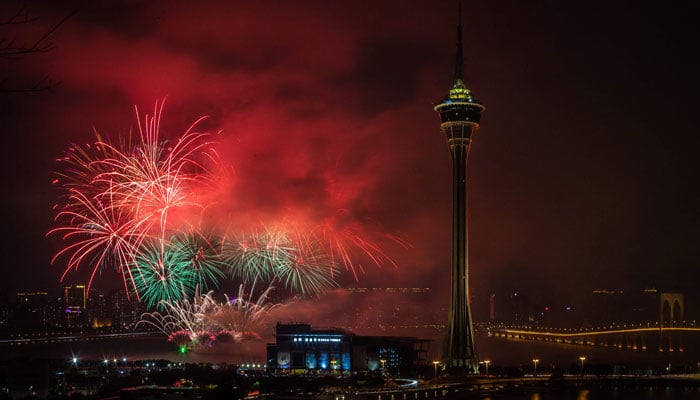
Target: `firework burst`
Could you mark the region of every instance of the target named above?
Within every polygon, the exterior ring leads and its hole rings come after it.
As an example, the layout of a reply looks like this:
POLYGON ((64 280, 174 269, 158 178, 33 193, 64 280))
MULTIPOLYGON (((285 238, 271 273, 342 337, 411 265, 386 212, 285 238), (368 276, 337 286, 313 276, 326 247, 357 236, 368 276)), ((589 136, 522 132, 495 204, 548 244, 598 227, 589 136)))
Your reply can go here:
MULTIPOLYGON (((141 116, 137 108, 138 134, 112 143, 97 133, 95 143, 82 146, 73 145, 58 162, 66 166, 55 181, 65 191, 60 204, 56 206, 55 226, 46 235, 59 235, 66 245, 53 256, 52 264, 66 259, 61 281, 72 271, 89 268, 88 294, 97 274, 106 267, 113 267, 120 273, 127 293, 167 314, 167 322, 186 317, 169 309, 204 304, 206 296, 200 296, 196 291, 216 288, 221 280, 228 277, 244 285, 265 282, 271 286, 260 296, 266 299, 272 284, 292 294, 306 297, 319 295, 337 286, 336 277, 343 266, 358 280, 358 272, 364 272, 363 265, 351 257, 357 254, 380 267, 385 264, 396 266, 396 262, 365 234, 361 226, 348 220, 345 214, 339 213, 319 223, 290 224, 288 220, 276 222, 257 232, 236 232, 219 235, 203 230, 186 217, 193 214, 200 220, 210 204, 202 204, 202 193, 213 188, 213 173, 223 170, 209 134, 194 132, 200 118, 175 140, 167 141, 159 136, 163 104, 158 102, 152 115, 141 116), (193 296, 200 299, 191 304, 185 302, 193 296)), ((245 304, 240 293, 234 302, 218 308, 217 320, 252 321, 256 311, 264 308, 250 298, 245 304)), ((219 328, 219 333, 235 336, 250 330, 232 323, 219 328)), ((182 327, 172 332, 206 332, 204 328, 182 327)))
POLYGON ((191 344, 195 345, 199 343, 198 339, 202 336, 202 333, 212 331, 214 327, 209 321, 207 315, 218 306, 212 296, 212 291, 201 296, 197 289, 192 300, 164 300, 160 302, 162 310, 161 312, 144 313, 137 325, 148 325, 157 329, 166 335, 169 340, 182 345, 183 337, 191 344))
MULTIPOLYGON (((159 128, 163 104, 156 104, 154 115, 141 118, 137 109, 136 113, 139 123, 139 138, 135 141, 123 141, 116 145, 104 140, 96 133, 96 142, 91 145, 71 147, 58 162, 66 165, 66 170, 58 173, 54 183, 61 184, 66 191, 62 204, 55 206, 57 227, 46 234, 58 234, 68 244, 53 257, 52 263, 65 256, 68 260, 62 277, 84 265, 91 269, 88 292, 97 273, 106 266, 112 265, 121 273, 125 284, 132 283, 131 291, 139 294, 149 273, 140 268, 145 264, 152 267, 168 264, 172 255, 165 253, 166 239, 172 230, 168 223, 169 213, 174 209, 186 207, 201 207, 193 194, 206 182, 208 167, 217 165, 218 158, 206 133, 198 133, 193 130, 199 119, 173 143, 159 139, 159 128), (160 242, 160 254, 154 254, 153 240, 160 242)), ((163 268, 153 270, 154 277, 162 278, 179 270, 174 267, 167 271, 163 268)), ((205 276, 210 279, 216 275, 209 269, 203 269, 205 276)), ((182 286, 181 279, 176 285, 182 286)))
POLYGON ((267 314, 275 305, 268 303, 269 293, 273 289, 270 285, 253 302, 254 285, 246 299, 245 285, 240 284, 237 298, 230 298, 226 295, 226 300, 220 303, 215 300, 211 291, 201 296, 197 287, 192 301, 187 299, 181 300, 162 300, 160 304, 162 311, 144 313, 137 325, 147 325, 155 328, 167 336, 169 341, 192 348, 196 348, 203 345, 210 345, 219 340, 225 339, 237 342, 250 339, 259 339, 261 335, 257 333, 267 314))
POLYGON ((329 289, 337 287, 337 283, 334 279, 335 267, 332 261, 326 254, 319 241, 311 236, 301 234, 297 231, 287 231, 283 229, 269 227, 261 234, 256 234, 229 240, 224 242, 222 253, 224 263, 228 265, 232 275, 246 282, 252 282, 259 280, 282 284, 286 289, 304 296, 314 296, 324 293, 329 289))
POLYGON ((236 297, 230 298, 226 295, 227 301, 218 305, 210 315, 210 319, 222 332, 226 332, 234 338, 239 337, 239 338, 255 336, 257 331, 263 322, 265 317, 270 310, 277 305, 268 303, 270 293, 274 287, 269 286, 255 299, 253 298, 254 284, 250 292, 246 297, 245 285, 240 284, 238 293, 236 297))
POLYGON ((287 289, 305 296, 310 295, 318 295, 338 286, 334 277, 338 275, 335 265, 324 249, 319 241, 312 237, 303 237, 296 240, 298 247, 292 252, 280 263, 276 266, 275 273, 275 279, 284 284, 287 289))
POLYGON ((361 224, 348 219, 345 211, 341 210, 332 216, 324 219, 320 222, 315 222, 305 219, 287 218, 275 228, 275 233, 294 245, 292 247, 298 251, 295 255, 308 266, 310 270, 317 270, 319 266, 328 266, 328 279, 334 280, 339 271, 345 270, 351 273, 355 281, 359 281, 359 275, 365 273, 364 261, 379 268, 388 265, 394 268, 398 268, 397 262, 385 251, 380 242, 389 242, 404 248, 411 247, 406 241, 397 236, 374 230, 367 229, 373 224, 361 224))
POLYGON ((271 280, 278 265, 286 260, 295 249, 289 246, 284 237, 273 231, 267 230, 260 234, 256 233, 232 235, 225 239, 222 246, 222 258, 232 276, 241 280, 245 283, 252 282, 259 279, 267 281, 271 280))

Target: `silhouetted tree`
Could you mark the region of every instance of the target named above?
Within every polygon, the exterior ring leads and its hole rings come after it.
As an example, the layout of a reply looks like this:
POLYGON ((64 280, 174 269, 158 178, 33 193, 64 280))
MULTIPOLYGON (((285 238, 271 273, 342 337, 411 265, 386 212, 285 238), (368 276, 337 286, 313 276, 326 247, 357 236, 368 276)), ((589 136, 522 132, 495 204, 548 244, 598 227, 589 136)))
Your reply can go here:
MULTIPOLYGON (((21 39, 14 36, 15 33, 13 29, 20 25, 24 25, 33 23, 37 21, 36 17, 31 16, 24 3, 12 15, 6 16, 0 16, 0 59, 6 62, 19 59, 52 50, 55 46, 48 39, 73 13, 66 16, 46 31, 36 38, 30 39, 21 39)), ((8 93, 31 92, 39 91, 48 89, 57 85, 57 82, 52 81, 48 75, 27 84, 14 86, 8 82, 8 78, 4 77, 0 77, 0 92, 8 93)))

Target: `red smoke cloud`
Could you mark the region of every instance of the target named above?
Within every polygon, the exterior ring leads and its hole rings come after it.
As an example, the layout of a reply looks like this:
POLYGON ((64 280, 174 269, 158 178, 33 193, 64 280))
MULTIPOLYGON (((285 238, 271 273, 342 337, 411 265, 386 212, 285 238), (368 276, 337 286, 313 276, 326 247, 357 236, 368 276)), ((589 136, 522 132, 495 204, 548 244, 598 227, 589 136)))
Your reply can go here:
MULTIPOLYGON (((383 90, 406 94, 403 86, 410 86, 410 98, 381 92, 369 83, 395 74, 383 53, 365 55, 368 40, 383 30, 382 24, 351 8, 358 20, 350 19, 339 10, 310 8, 304 10, 286 5, 268 8, 253 6, 222 8, 211 3, 193 7, 143 9, 123 20, 95 27, 79 13, 55 38, 62 46, 51 53, 52 76, 61 82, 61 89, 77 93, 91 102, 70 105, 73 114, 85 119, 55 127, 70 141, 86 136, 79 125, 93 124, 100 132, 113 138, 132 129, 135 123, 126 110, 131 102, 148 111, 152 103, 167 95, 162 135, 176 135, 201 113, 211 116, 201 129, 220 130, 218 151, 235 172, 232 185, 223 185, 216 202, 221 222, 228 226, 250 223, 272 224, 287 217, 318 223, 332 219, 338 224, 368 225, 367 234, 380 230, 410 237, 416 218, 425 220, 426 205, 434 200, 435 176, 419 171, 425 167, 445 176, 445 162, 429 166, 422 159, 426 144, 436 145, 427 159, 438 160, 447 156, 440 139, 430 141, 437 123, 425 99, 437 96, 426 90, 426 76, 421 68, 401 73, 410 79, 383 90), (424 114, 419 121, 431 123, 425 131, 414 128, 416 113, 424 114), (368 31, 350 29, 357 22, 367 25, 368 31), (374 97, 386 97, 389 101, 378 104, 374 97)), ((405 32, 408 38, 381 38, 397 45, 412 39, 422 41, 420 32, 405 32)), ((68 110, 49 109, 49 117, 68 110)), ((392 250, 397 258, 403 250, 400 246, 392 250)))
MULTIPOLYGON (((370 238, 377 230, 405 238, 412 247, 381 242, 400 267, 367 268, 354 285, 389 287, 431 286, 436 309, 446 304, 450 245, 450 159, 432 107, 450 88, 454 53, 454 3, 425 1, 407 3, 294 1, 268 3, 170 2, 42 5, 29 10, 40 18, 23 36, 41 32, 72 11, 78 11, 50 37, 53 50, 2 66, 8 81, 27 82, 47 74, 60 85, 47 92, 25 97, 3 98, 4 149, 3 171, 17 171, 5 177, 8 228, 17 234, 17 248, 33 243, 32 251, 14 252, 7 265, 28 265, 45 272, 52 251, 43 236, 50 223, 54 194, 48 188, 54 159, 70 144, 91 141, 93 127, 113 139, 135 128, 132 105, 148 111, 157 100, 167 97, 162 133, 173 138, 200 116, 209 115, 199 129, 220 133, 218 151, 236 174, 218 188, 214 219, 223 225, 270 223, 286 218, 320 223, 327 219, 364 226, 370 238)), ((472 152, 470 198, 470 273, 476 314, 486 315, 488 293, 519 287, 555 296, 609 282, 676 283, 671 277, 694 273, 697 196, 692 189, 696 142, 690 108, 651 99, 689 100, 688 83, 697 63, 688 62, 666 74, 658 74, 659 63, 679 58, 675 47, 657 45, 682 26, 653 10, 655 25, 636 23, 616 7, 603 13, 575 6, 517 5, 488 2, 465 6, 467 84, 487 106, 472 152), (660 147, 658 139, 660 125, 677 135, 660 147), (658 265, 676 268, 677 274, 657 276, 658 265), (635 34, 619 35, 620 26, 635 34)), ((23 284, 25 278, 8 274, 8 281, 23 284)), ((58 281, 48 276, 41 288, 58 281)))
MULTIPOLYGON (((310 229, 324 224, 340 231, 347 228, 382 247, 395 264, 387 261, 379 268, 360 251, 350 255, 356 263, 357 282, 350 271, 343 272, 342 284, 366 286, 442 286, 447 274, 434 274, 436 265, 445 265, 449 250, 444 241, 448 221, 447 152, 437 132, 437 121, 430 104, 443 93, 434 89, 435 79, 419 52, 433 52, 419 27, 397 33, 388 28, 399 21, 384 22, 351 5, 333 8, 280 4, 269 8, 251 4, 225 7, 212 3, 194 7, 150 5, 109 17, 100 9, 81 10, 52 37, 60 45, 45 55, 53 79, 61 82, 54 94, 63 101, 47 104, 44 115, 54 137, 55 152, 70 142, 91 142, 91 126, 113 141, 137 128, 132 108, 135 103, 143 114, 152 113, 152 104, 167 96, 160 135, 175 138, 200 115, 210 116, 197 129, 216 132, 217 151, 234 174, 217 187, 206 217, 226 229, 276 225, 282 222, 310 229), (407 241, 408 247, 386 237, 392 235, 407 241), (435 209, 442 212, 441 218, 434 218, 435 209)), ((436 21, 444 17, 431 10, 426 16, 436 21)), ((62 10, 57 9, 41 18, 56 18, 62 10)), ((442 90, 449 85, 449 77, 440 80, 442 90)), ((405 9, 394 17, 409 18, 405 9)))

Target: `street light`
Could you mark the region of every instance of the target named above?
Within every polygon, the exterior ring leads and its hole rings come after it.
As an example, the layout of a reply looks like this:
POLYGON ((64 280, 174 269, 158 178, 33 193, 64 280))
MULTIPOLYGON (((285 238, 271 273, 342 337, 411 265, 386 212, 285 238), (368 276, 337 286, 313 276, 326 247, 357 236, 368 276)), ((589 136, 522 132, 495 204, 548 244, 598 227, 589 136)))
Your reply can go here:
POLYGON ((437 377, 437 370, 438 366, 440 363, 440 361, 433 361, 435 372, 434 373, 434 377, 437 377))
POLYGON ((537 374, 537 364, 540 360, 536 358, 535 357, 532 361, 534 365, 534 375, 536 378, 537 374))
POLYGON ((483 362, 485 366, 485 375, 489 376, 488 375, 488 371, 489 365, 491 362, 490 360, 484 360, 483 362))
POLYGON ((581 375, 583 375, 583 372, 584 362, 586 359, 586 357, 584 356, 580 356, 579 359, 581 363, 581 375))

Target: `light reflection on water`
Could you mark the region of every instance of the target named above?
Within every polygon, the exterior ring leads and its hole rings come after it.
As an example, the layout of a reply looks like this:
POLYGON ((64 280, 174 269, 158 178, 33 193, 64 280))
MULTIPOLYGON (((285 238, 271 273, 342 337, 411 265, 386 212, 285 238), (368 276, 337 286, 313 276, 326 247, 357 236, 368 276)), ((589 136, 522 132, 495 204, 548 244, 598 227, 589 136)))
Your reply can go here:
POLYGON ((176 362, 191 363, 265 363, 265 341, 253 341, 241 343, 220 343, 208 348, 204 348, 182 354, 177 351, 177 346, 169 341, 162 335, 155 336, 132 338, 115 338, 84 341, 69 341, 53 343, 43 343, 11 346, 5 345, 0 346, 0 360, 19 358, 69 359, 75 356, 80 359, 87 359, 98 360, 115 358, 133 360, 164 359, 176 362))
POLYGON ((480 400, 700 400, 700 388, 694 387, 667 387, 657 388, 649 387, 647 388, 625 389, 615 388, 568 390, 557 391, 538 393, 500 393, 496 395, 484 397, 480 400))
MULTIPOLYGON (((270 339, 237 344, 222 344, 181 355, 177 353, 175 344, 168 343, 162 335, 141 338, 99 340, 17 346, 1 346, 0 351, 0 360, 18 357, 69 359, 73 354, 81 358, 101 359, 105 357, 126 357, 130 360, 143 359, 166 359, 177 362, 212 363, 264 363, 266 343, 275 340, 270 339)), ((653 364, 665 365, 670 362, 677 364, 687 362, 695 357, 699 359, 697 351, 680 353, 635 352, 565 345, 556 345, 534 342, 510 342, 495 338, 477 337, 478 351, 482 358, 490 358, 493 365, 505 365, 530 367, 535 356, 542 361, 543 372, 553 364, 558 368, 576 366, 580 355, 585 354, 590 364, 618 363, 641 367, 649 366, 653 364)), ((700 387, 645 387, 619 388, 555 389, 521 392, 502 391, 476 398, 483 400, 700 400, 700 387)))
POLYGON ((524 341, 510 341, 500 338, 477 336, 477 352, 481 359, 490 359, 492 366, 500 365, 519 366, 517 365, 531 366, 533 357, 541 360, 538 366, 538 371, 549 372, 553 367, 560 368, 574 368, 578 365, 580 356, 586 355, 585 365, 601 364, 622 365, 637 369, 666 367, 669 363, 675 366, 687 365, 695 367, 700 359, 700 339, 685 340, 686 352, 660 352, 652 350, 641 351, 601 348, 586 346, 559 344, 546 342, 524 341))
MULTIPOLYGON (((554 369, 565 370, 571 373, 578 373, 580 366, 579 357, 586 356, 585 366, 602 365, 623 365, 629 368, 643 371, 649 368, 661 369, 670 364, 676 368, 685 365, 692 370, 675 372, 700 372, 700 338, 693 340, 684 340, 686 352, 662 353, 653 350, 641 351, 624 350, 528 341, 510 341, 478 334, 476 338, 477 352, 481 360, 489 359, 492 371, 504 366, 522 367, 526 371, 532 368, 532 359, 539 359, 538 372, 547 373, 554 369)), ((218 343, 209 348, 204 348, 182 355, 178 355, 176 346, 166 340, 164 336, 157 335, 150 337, 111 339, 16 346, 0 346, 0 360, 22 356, 53 358, 69 357, 74 354, 96 359, 126 356, 130 359, 167 359, 179 362, 228 363, 264 363, 266 357, 265 344, 274 341, 273 337, 238 344, 230 343, 218 343)), ((435 357, 442 341, 440 336, 433 340, 428 358, 435 357)), ((548 400, 546 395, 540 400, 548 400)))

